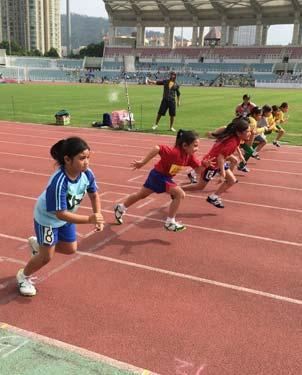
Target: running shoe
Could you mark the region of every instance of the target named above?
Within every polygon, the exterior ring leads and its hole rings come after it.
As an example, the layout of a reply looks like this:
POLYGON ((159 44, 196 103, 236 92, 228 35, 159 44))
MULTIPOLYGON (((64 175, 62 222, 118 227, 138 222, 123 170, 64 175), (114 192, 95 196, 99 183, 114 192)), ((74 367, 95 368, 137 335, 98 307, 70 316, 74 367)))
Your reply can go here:
POLYGON ((33 280, 36 278, 32 277, 28 277, 24 275, 23 270, 24 269, 20 269, 17 274, 16 277, 19 289, 21 295, 28 296, 35 296, 36 294, 36 288, 35 288, 33 280))
POLYGON ((273 145, 275 145, 277 147, 281 147, 281 144, 277 141, 273 141, 273 145))
POLYGON ((157 123, 156 125, 155 123, 152 127, 153 130, 156 130, 158 127, 157 123))
POLYGON ((222 201, 218 196, 214 197, 208 196, 207 198, 207 202, 213 205, 218 208, 224 208, 224 205, 222 201))
POLYGON ((186 229, 186 227, 180 222, 176 222, 177 221, 173 222, 165 222, 164 227, 166 230, 176 232, 182 231, 186 229))
POLYGON ((196 173, 195 173, 191 171, 191 173, 190 171, 187 175, 192 185, 193 184, 197 183, 197 178, 196 173))
POLYGON ((176 129, 172 127, 171 126, 170 131, 175 132, 176 132, 176 129))
POLYGON ((246 165, 246 164, 242 166, 238 165, 237 168, 238 170, 246 173, 250 172, 250 170, 246 165))
POLYGON ((121 204, 118 204, 114 206, 114 212, 116 220, 118 224, 123 224, 123 220, 122 218, 125 212, 122 207, 121 204))
POLYGON ((30 247, 31 255, 32 256, 34 256, 38 254, 39 252, 39 245, 37 241, 37 238, 34 236, 32 236, 28 238, 28 243, 30 247))

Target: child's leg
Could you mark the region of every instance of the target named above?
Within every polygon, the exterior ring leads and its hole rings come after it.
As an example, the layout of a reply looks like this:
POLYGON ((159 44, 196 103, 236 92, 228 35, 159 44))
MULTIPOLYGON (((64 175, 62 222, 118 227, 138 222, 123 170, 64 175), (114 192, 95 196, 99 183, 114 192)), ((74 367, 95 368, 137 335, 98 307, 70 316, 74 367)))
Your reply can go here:
POLYGON ((72 242, 68 242, 60 241, 56 244, 55 249, 56 252, 68 255, 76 253, 77 249, 77 241, 72 242))
POLYGON ((167 218, 164 226, 166 230, 175 232, 180 231, 186 229, 184 225, 181 223, 176 221, 175 217, 178 209, 182 200, 185 198, 185 192, 178 186, 172 186, 174 187, 170 187, 169 191, 168 191, 172 198, 172 200, 169 209, 168 216, 167 218))
POLYGON ((23 272, 26 277, 30 276, 34 273, 36 272, 48 263, 52 258, 54 254, 55 250, 55 246, 40 245, 38 254, 31 258, 24 269, 23 272))
POLYGON ((277 135, 275 141, 276 142, 277 142, 284 136, 285 132, 283 128, 281 127, 279 127, 278 130, 277 135))
POLYGON ((218 196, 225 192, 226 191, 238 181, 233 173, 230 169, 229 169, 225 171, 226 173, 226 181, 221 184, 214 194, 218 195, 218 196))
POLYGON ((259 152, 262 150, 262 149, 266 144, 267 143, 266 140, 262 140, 264 141, 259 142, 258 146, 257 144, 256 151, 259 152))
POLYGON ((168 215, 169 218, 175 218, 176 214, 181 202, 185 197, 185 193, 182 188, 178 187, 180 186, 170 187, 169 192, 170 194, 173 198, 170 205, 168 215))
POLYGON ((122 218, 128 207, 129 207, 138 201, 147 197, 153 193, 154 193, 154 191, 150 189, 143 186, 139 192, 129 195, 123 203, 118 203, 120 204, 115 205, 114 210, 115 218, 118 224, 123 224, 123 218, 122 218))
POLYGON ((154 191, 150 189, 143 187, 142 187, 140 191, 132 194, 127 197, 123 204, 124 204, 125 208, 127 208, 129 207, 138 201, 142 199, 144 199, 153 193, 154 193, 154 191))
POLYGON ((237 180, 233 173, 230 169, 229 169, 225 171, 226 175, 226 181, 222 183, 216 191, 212 194, 208 196, 207 201, 208 202, 219 208, 224 208, 224 205, 219 196, 226 191, 237 182, 237 180))

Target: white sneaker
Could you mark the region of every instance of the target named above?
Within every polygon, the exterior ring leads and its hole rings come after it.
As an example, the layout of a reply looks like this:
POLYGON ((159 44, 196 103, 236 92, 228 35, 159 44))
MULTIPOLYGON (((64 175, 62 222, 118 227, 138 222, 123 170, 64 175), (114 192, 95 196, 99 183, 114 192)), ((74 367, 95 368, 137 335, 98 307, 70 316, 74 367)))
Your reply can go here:
POLYGON ((171 126, 170 131, 175 132, 176 132, 176 129, 172 127, 171 126))
POLYGON ((33 256, 34 256, 38 254, 39 252, 39 245, 37 241, 37 238, 34 236, 32 236, 28 238, 28 243, 30 247, 32 257, 33 256))
POLYGON ((122 218, 125 212, 125 210, 123 209, 121 204, 118 204, 114 206, 114 212, 116 220, 118 224, 123 224, 123 220, 122 218))
POLYGON ((173 221, 175 222, 166 221, 164 225, 164 227, 166 230, 176 232, 181 231, 186 229, 186 227, 180 222, 173 221))
POLYGON ((158 127, 157 123, 156 125, 155 123, 152 127, 153 130, 156 130, 158 127))
POLYGON ((24 275, 23 270, 24 269, 20 269, 17 274, 16 277, 20 293, 21 294, 25 296, 35 296, 36 294, 36 288, 35 288, 33 280, 36 278, 32 277, 28 277, 24 275))

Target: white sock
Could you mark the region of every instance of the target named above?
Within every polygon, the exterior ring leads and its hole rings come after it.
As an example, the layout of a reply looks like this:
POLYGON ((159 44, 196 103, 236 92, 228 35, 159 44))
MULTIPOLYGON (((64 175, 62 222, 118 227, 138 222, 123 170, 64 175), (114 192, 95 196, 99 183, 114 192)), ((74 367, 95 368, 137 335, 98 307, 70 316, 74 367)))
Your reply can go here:
POLYGON ((213 194, 210 195, 210 198, 213 199, 217 199, 218 197, 218 195, 217 195, 213 193, 213 194))
POLYGON ((166 222, 169 223, 173 223, 174 225, 175 221, 175 217, 171 218, 172 217, 167 217, 166 222))

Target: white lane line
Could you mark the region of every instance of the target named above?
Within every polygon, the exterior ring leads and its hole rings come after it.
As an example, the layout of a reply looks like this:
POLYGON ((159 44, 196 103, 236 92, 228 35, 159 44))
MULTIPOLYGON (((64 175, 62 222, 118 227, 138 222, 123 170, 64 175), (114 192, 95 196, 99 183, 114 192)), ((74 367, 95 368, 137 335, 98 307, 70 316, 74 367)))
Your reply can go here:
POLYGON ((119 361, 114 359, 92 351, 73 345, 39 334, 29 331, 1 322, 0 325, 0 329, 17 334, 28 339, 34 340, 60 349, 74 353, 98 362, 106 364, 117 369, 126 371, 134 374, 141 375, 160 375, 153 372, 132 365, 124 362, 119 361))
POLYGON ((139 222, 143 221, 145 218, 141 218, 134 223, 130 224, 118 232, 115 233, 111 236, 97 243, 85 251, 78 251, 76 256, 55 269, 44 276, 39 278, 39 283, 47 279, 54 274, 64 269, 73 263, 81 259, 83 256, 90 257, 109 262, 144 270, 151 271, 157 273, 164 274, 169 276, 187 280, 215 286, 233 290, 244 293, 252 294, 288 303, 302 305, 302 300, 292 298, 263 291, 223 282, 182 273, 160 268, 132 262, 110 257, 94 254, 93 251, 98 250, 107 243, 121 234, 131 229, 139 222))
POLYGON ((142 178, 140 177, 145 177, 145 175, 140 175, 136 176, 132 178, 127 180, 127 182, 132 182, 137 181, 135 180, 142 178))
POLYGON ((244 287, 208 279, 186 274, 181 273, 159 268, 131 262, 126 261, 110 257, 100 255, 89 252, 85 252, 79 251, 81 255, 119 264, 132 267, 150 271, 175 277, 192 281, 195 281, 200 283, 212 285, 241 292, 252 294, 276 300, 300 305, 302 304, 302 300, 287 297, 249 288, 244 287))
POLYGON ((155 200, 151 198, 152 199, 147 199, 145 202, 135 208, 139 209, 146 206, 147 205, 148 205, 155 200))
MULTIPOLYGON (((295 209, 268 205, 236 200, 224 199, 224 201, 229 203, 249 206, 279 210, 289 212, 302 213, 302 209, 295 209)), ((101 201, 108 203, 113 203, 121 201, 121 199, 126 198, 130 193, 120 193, 111 191, 107 191, 101 194, 101 201), (121 198, 117 200, 104 199, 103 197, 109 194, 117 194, 121 196, 121 198)), ((1 195, 8 196, 18 198, 28 199, 32 200, 36 200, 38 198, 34 197, 26 196, 17 194, 4 192, 0 192, 0 197, 1 195)), ((197 193, 201 195, 195 195, 187 193, 186 196, 194 199, 198 199, 205 198, 208 194, 197 193)), ((115 184, 109 184, 112 186, 127 188, 139 189, 139 187, 135 187, 131 186, 115 184)), ((140 208, 151 202, 147 203, 142 203, 142 205, 136 208, 140 208)), ((152 200, 154 198, 148 198, 152 200)), ((102 183, 105 184, 107 183, 102 183)))

